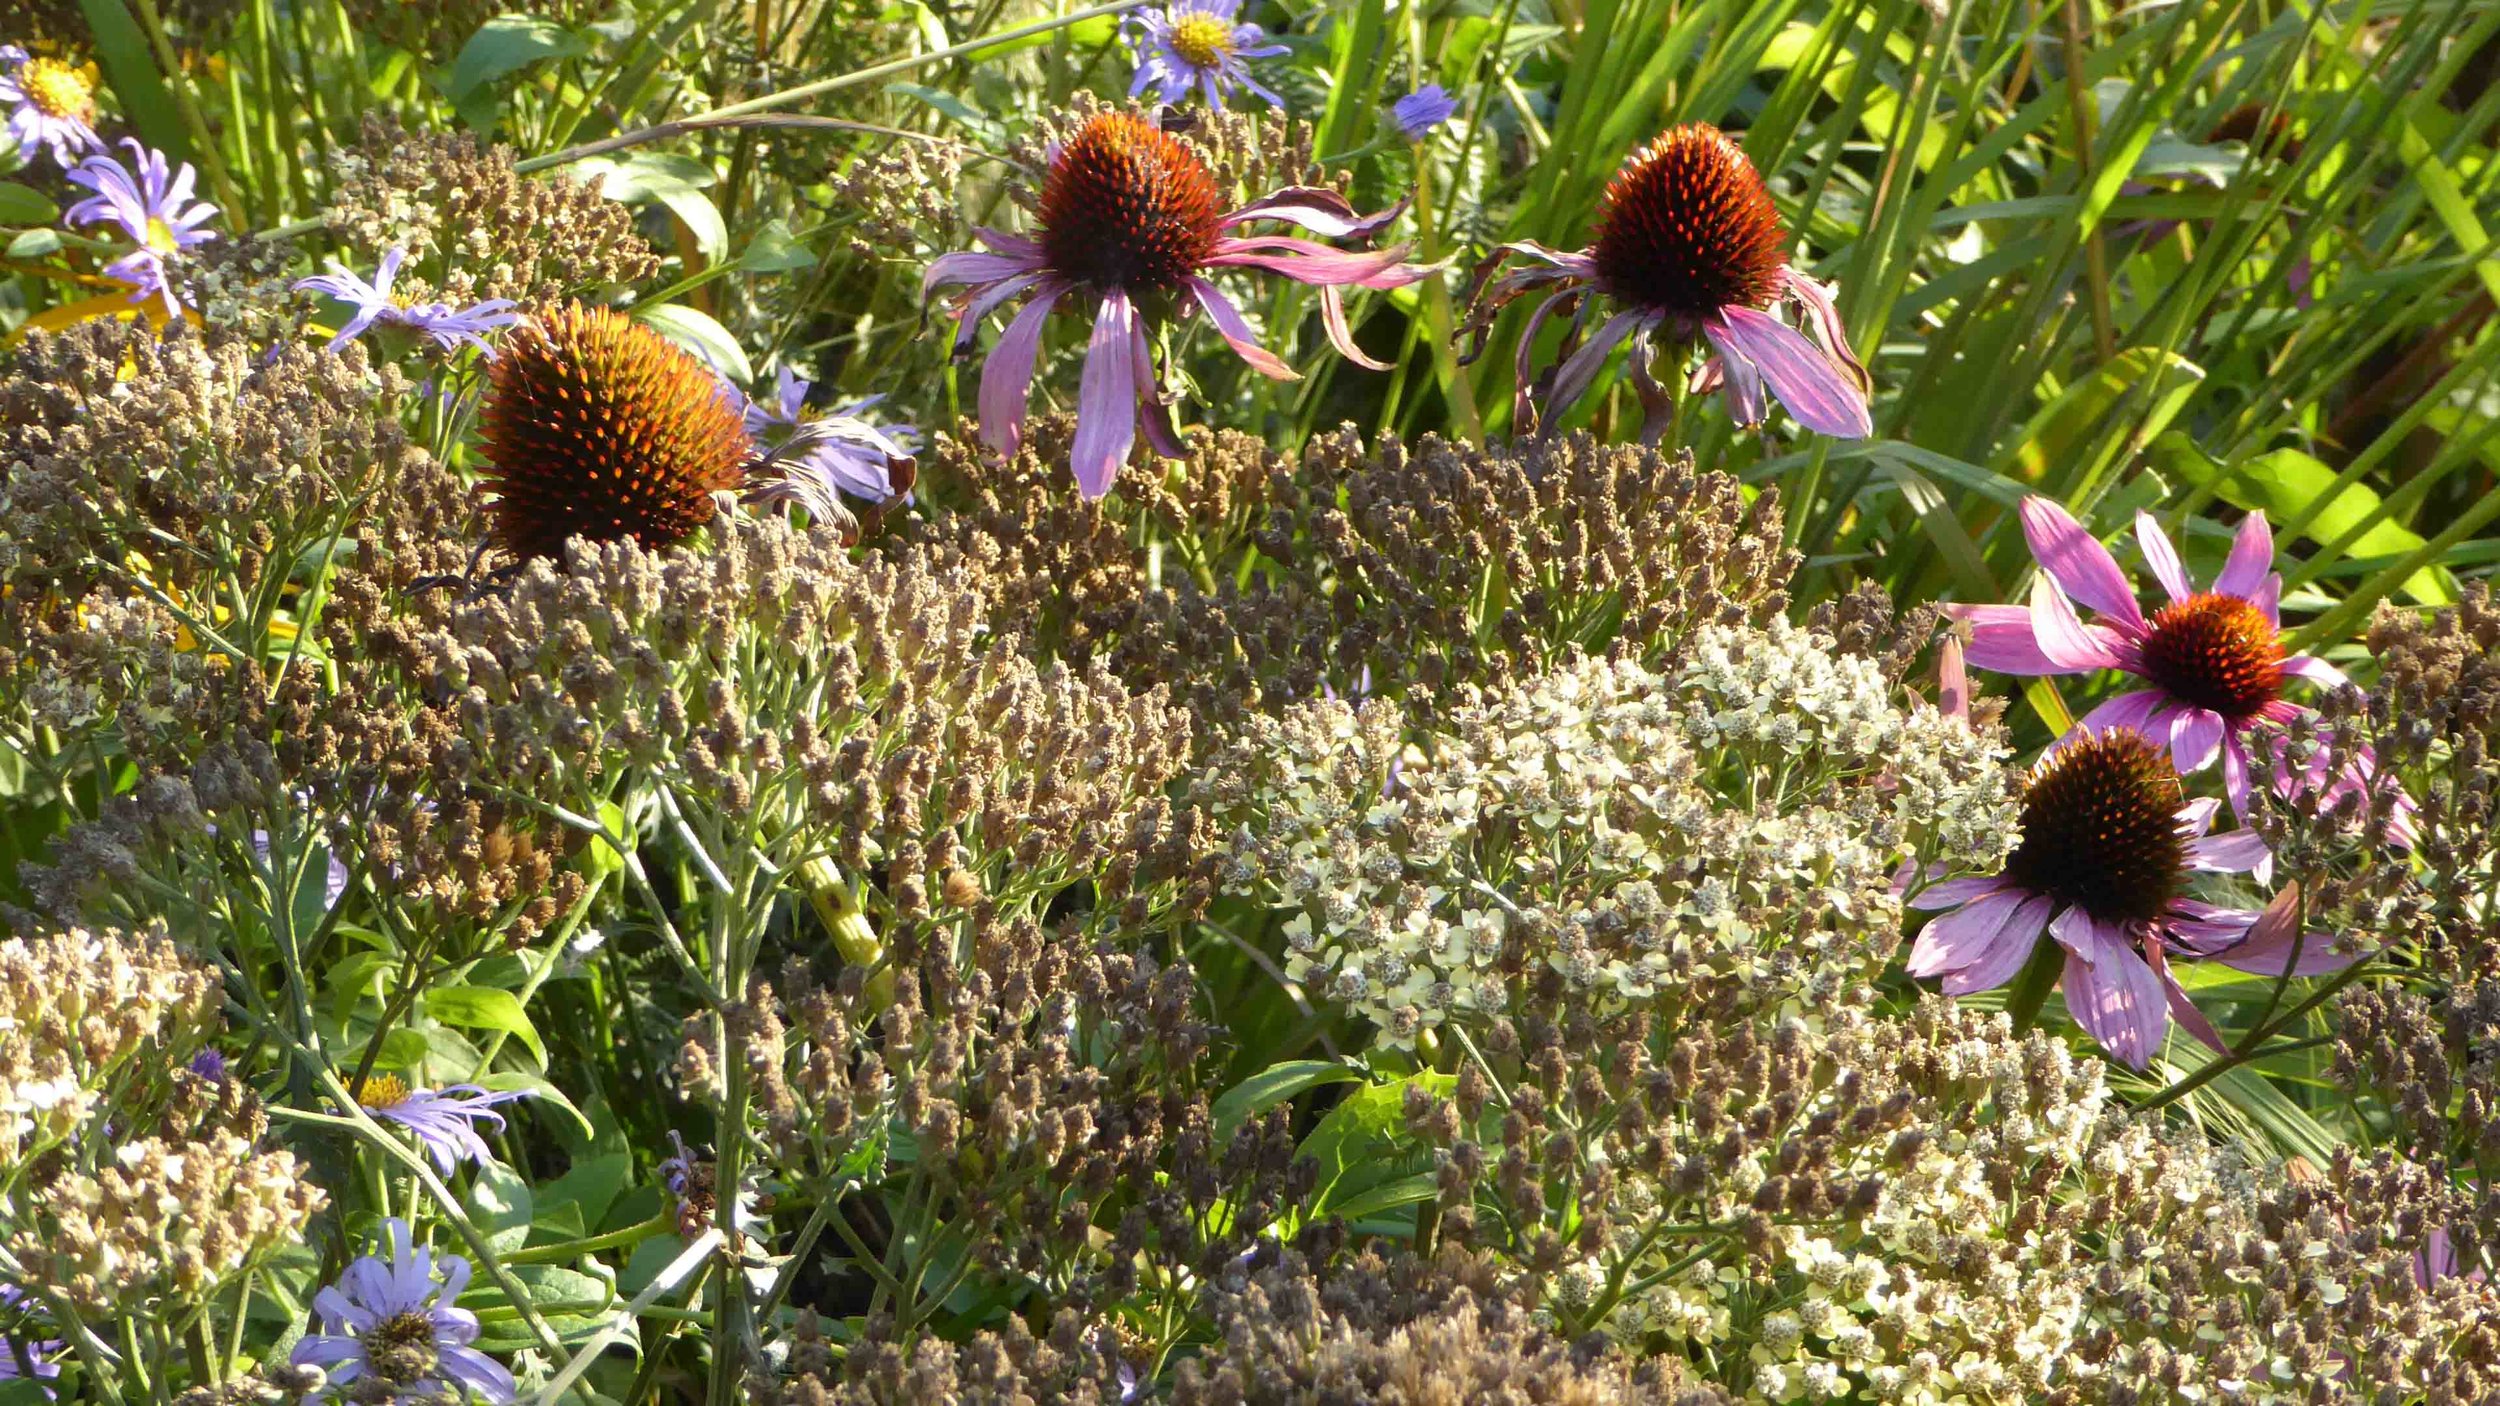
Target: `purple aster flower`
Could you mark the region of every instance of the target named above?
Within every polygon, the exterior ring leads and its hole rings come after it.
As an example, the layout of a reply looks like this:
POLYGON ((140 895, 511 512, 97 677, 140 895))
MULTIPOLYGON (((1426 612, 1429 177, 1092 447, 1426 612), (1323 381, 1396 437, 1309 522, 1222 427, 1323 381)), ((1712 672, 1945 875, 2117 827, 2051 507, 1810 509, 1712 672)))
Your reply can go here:
POLYGON ((2159 747, 2129 728, 2071 734, 2035 768, 2022 801, 2020 841, 1998 875, 1948 880, 1914 895, 1910 907, 1947 911, 1919 932, 1906 967, 1912 977, 1941 977, 1944 992, 1959 996, 2005 984, 2023 970, 2044 934, 2064 949, 2063 985, 2067 1007, 2082 1027, 2116 1058, 2141 1070, 2160 1046, 2172 1017, 2218 1052, 2226 1046, 2169 970, 2171 957, 2213 960, 2260 975, 2316 975, 2350 964, 2323 934, 2296 935, 2287 905, 2263 913, 2215 906, 2186 896, 2193 873, 2253 873, 2270 859, 2263 841, 2253 830, 2207 835, 2219 802, 2183 800, 2178 776, 2159 747))
POLYGON ((484 1121, 501 1130, 504 1120, 492 1107, 530 1096, 527 1090, 491 1092, 475 1084, 459 1084, 436 1090, 413 1088, 399 1075, 383 1074, 366 1078, 357 1092, 357 1102, 372 1116, 402 1125, 413 1133, 443 1174, 449 1175, 459 1161, 487 1162, 493 1157, 474 1125, 484 1121))
POLYGON ((9 107, 4 129, 21 152, 46 151, 57 165, 67 170, 84 154, 104 149, 93 125, 97 115, 93 81, 85 70, 56 58, 32 58, 22 46, 0 45, 0 104, 9 107))
MULTIPOLYGON (((2035 495, 2021 504, 2022 527, 2042 571, 2033 583, 2031 605, 1950 605, 1950 614, 1972 625, 1971 665, 2017 675, 2082 674, 2110 668, 2137 675, 2152 686, 2112 697, 2081 720, 2091 732, 2122 726, 2165 741, 2178 772, 2192 775, 2220 758, 2224 784, 2235 813, 2245 817, 2251 793, 2250 734, 2309 713, 2280 696, 2294 678, 2332 689, 2350 686, 2342 672, 2316 656, 2284 653, 2278 605, 2281 587, 2270 529, 2262 511, 2243 519, 2228 557, 2208 590, 2194 591, 2174 544, 2150 515, 2139 513, 2135 530, 2146 561, 2171 602, 2147 617, 2115 557, 2060 505, 2035 495), (2072 602, 2092 608, 2098 619, 2083 624, 2072 602)), ((2365 749, 2339 762, 2320 755, 2301 779, 2278 765, 2274 779, 2280 795, 2313 788, 2330 804, 2349 791, 2387 793, 2390 783, 2375 778, 2375 757, 2365 749)), ((2412 803, 2398 792, 2390 796, 2392 840, 2410 844, 2412 803)))
POLYGON ((912 448, 919 436, 912 426, 872 426, 861 414, 884 398, 874 395, 818 415, 806 410, 805 399, 812 386, 785 366, 777 371, 775 394, 769 401, 745 400, 744 415, 748 432, 768 448, 769 466, 749 475, 748 499, 766 503, 797 503, 819 521, 839 522, 850 517, 839 496, 844 493, 878 506, 907 494, 917 475, 912 448))
POLYGON ((169 315, 179 312, 167 275, 168 263, 186 249, 216 238, 214 232, 199 227, 218 213, 215 206, 190 200, 196 174, 188 162, 174 172, 162 153, 125 139, 135 166, 127 167, 110 155, 93 155, 69 172, 66 178, 96 194, 70 207, 65 216, 70 224, 115 223, 139 247, 104 268, 103 272, 133 287, 132 303, 160 297, 169 315))
POLYGON ((1278 95, 1249 77, 1246 61, 1282 55, 1290 51, 1286 45, 1262 43, 1268 37, 1258 24, 1236 21, 1241 0, 1179 0, 1163 7, 1131 13, 1122 29, 1137 56, 1138 69, 1129 94, 1134 97, 1153 87, 1160 102, 1175 104, 1185 101, 1193 89, 1202 93, 1209 107, 1221 107, 1224 94, 1238 84, 1279 108, 1285 105, 1278 95))
POLYGON ((517 1383, 508 1369, 469 1345, 479 1336, 480 1324, 474 1313, 453 1306, 472 1275, 467 1260, 449 1255, 437 1262, 428 1248, 412 1248, 409 1224, 393 1217, 384 1222, 390 1257, 361 1256, 313 1300, 322 1331, 299 1340, 288 1358, 293 1366, 320 1366, 328 1376, 325 1394, 358 1382, 370 1383, 352 1393, 361 1401, 377 1389, 382 1399, 432 1400, 444 1394, 473 1394, 485 1402, 510 1403, 517 1397, 517 1383))
MULTIPOLYGON (((59 1377, 60 1367, 55 1360, 65 1345, 57 1339, 31 1339, 11 1334, 0 1336, 0 1380, 27 1379, 47 1382, 59 1377)), ((0 1282, 0 1317, 23 1320, 22 1326, 35 1322, 43 1310, 32 1303, 16 1285, 0 1282)), ((47 1399, 56 1395, 50 1386, 42 1388, 47 1399)))
POLYGON ((228 1065, 223 1053, 212 1046, 199 1051, 189 1063, 187 1067, 192 1074, 213 1084, 224 1085, 228 1076, 228 1065))
POLYGON ((442 302, 407 302, 394 298, 390 288, 404 259, 405 249, 394 247, 384 252, 373 280, 369 282, 335 260, 328 261, 332 273, 305 278, 292 285, 295 289, 323 294, 349 305, 352 314, 328 345, 333 353, 376 324, 402 327, 430 338, 448 353, 467 343, 490 358, 494 354, 482 336, 487 331, 519 321, 518 304, 511 299, 489 299, 460 310, 442 302))
POLYGON ((1430 82, 1390 104, 1390 114, 1394 124, 1408 142, 1420 142, 1433 130, 1449 120, 1458 109, 1457 99, 1440 85, 1430 82))
POLYGON ((1084 497, 1101 498, 1130 454, 1141 419, 1153 452, 1176 459, 1185 453, 1158 385, 1149 329, 1162 308, 1202 312, 1235 353, 1267 376, 1294 380, 1298 374, 1261 345, 1239 309, 1207 276, 1221 269, 1259 269, 1319 287, 1323 325, 1338 352, 1367 369, 1390 369, 1363 354, 1351 338, 1343 303, 1343 287, 1394 288, 1419 282, 1437 269, 1405 263, 1406 246, 1354 253, 1283 235, 1235 236, 1226 232, 1252 220, 1284 220, 1328 237, 1369 237, 1400 212, 1361 217, 1335 190, 1289 187, 1224 214, 1214 178, 1195 151, 1153 125, 1124 113, 1102 113, 1052 154, 1041 192, 1037 238, 979 228, 976 235, 995 252, 953 252, 930 264, 923 295, 950 284, 970 285, 957 298, 955 355, 968 356, 980 320, 1012 299, 1028 296, 983 367, 978 405, 982 436, 997 451, 1012 452, 1018 441, 1044 324, 1053 308, 1069 298, 1092 302, 1092 334, 1080 383, 1072 468, 1084 497))
POLYGON ((1522 254, 1539 266, 1507 270, 1486 289, 1470 319, 1478 352, 1495 313, 1523 293, 1542 292, 1517 344, 1515 420, 1525 429, 1552 422, 1588 390, 1615 348, 1631 340, 1630 368, 1645 408, 1644 441, 1654 443, 1667 427, 1673 404, 1651 369, 1651 339, 1662 337, 1680 346, 1706 341, 1713 353, 1687 382, 1694 393, 1719 390, 1737 422, 1755 426, 1767 418, 1766 389, 1807 429, 1836 437, 1861 438, 1873 432, 1868 402, 1872 381, 1850 348, 1834 302, 1834 291, 1792 266, 1785 252, 1786 234, 1769 192, 1739 145, 1714 126, 1696 122, 1672 128, 1630 159, 1608 188, 1589 248, 1566 253, 1529 241, 1503 245, 1496 254, 1522 254), (1536 334, 1551 317, 1566 310, 1574 317, 1561 361, 1541 377, 1531 378, 1536 334), (1591 293, 1607 296, 1619 309, 1592 336, 1580 341, 1591 293), (1783 304, 1797 309, 1807 333, 1800 333, 1771 313, 1783 304))

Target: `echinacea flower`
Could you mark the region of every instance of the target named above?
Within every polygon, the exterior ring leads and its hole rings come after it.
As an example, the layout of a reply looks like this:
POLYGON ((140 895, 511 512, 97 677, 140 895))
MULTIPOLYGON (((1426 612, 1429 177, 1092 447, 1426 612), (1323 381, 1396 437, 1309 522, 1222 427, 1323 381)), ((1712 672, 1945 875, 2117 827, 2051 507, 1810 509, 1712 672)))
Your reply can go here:
MULTIPOLYGON (((2152 685, 2112 697, 2081 720, 2083 731, 2129 728, 2165 742, 2180 774, 2192 774, 2221 759, 2224 787, 2236 815, 2246 816, 2252 787, 2248 735, 2258 727, 2286 723, 2309 712, 2281 697, 2291 679, 2333 689, 2349 686, 2346 676, 2322 659, 2284 651, 2279 614, 2281 578, 2273 569, 2275 549, 2262 511, 2243 519, 2226 560, 2208 590, 2195 591, 2172 542, 2150 515, 2139 513, 2135 530, 2148 565, 2170 600, 2148 617, 2139 606, 2133 586, 2108 549, 2054 501, 2032 495, 2019 508, 2024 533, 2041 568, 2028 606, 1955 604, 1947 610, 1973 627, 1968 661, 1974 667, 2019 675, 2063 675, 2117 668, 2152 685), (2073 607, 2079 601, 2098 617, 2086 625, 2073 607)), ((2325 799, 2365 786, 2371 757, 2343 757, 2325 799)), ((2396 839, 2409 833, 2409 801, 2394 800, 2396 839)), ((2289 792, 2293 778, 2281 773, 2277 787, 2289 792)))
POLYGON ((1390 114, 1393 124, 1408 142, 1420 142, 1433 130, 1449 120, 1457 110, 1457 100, 1438 83, 1428 83, 1390 104, 1390 114))
POLYGON ((454 351, 466 343, 490 358, 494 354, 482 336, 487 331, 520 321, 511 299, 487 299, 461 310, 439 301, 409 302, 394 298, 391 286, 406 254, 396 246, 383 253, 373 280, 368 281, 335 260, 329 261, 330 273, 301 279, 292 286, 297 290, 323 294, 348 305, 352 313, 327 346, 333 353, 376 324, 404 328, 432 339, 443 351, 454 351))
POLYGON ((766 450, 770 465, 752 474, 745 494, 750 501, 799 504, 816 520, 838 522, 850 515, 840 502, 843 493, 878 506, 907 494, 917 472, 911 447, 919 435, 911 426, 876 426, 862 414, 884 398, 876 394, 820 414, 808 411, 804 403, 812 385, 784 365, 777 373, 775 392, 770 401, 747 400, 743 412, 746 429, 766 450))
POLYGON ((103 150, 104 144, 93 128, 97 113, 93 80, 87 70, 53 57, 34 58, 19 45, 0 46, 0 103, 9 106, 4 129, 20 151, 44 150, 64 170, 88 153, 103 150))
POLYGON ((1177 0, 1169 5, 1131 13, 1122 28, 1137 58, 1137 72, 1129 94, 1134 97, 1153 87, 1159 102, 1176 105, 1195 91, 1202 93, 1209 107, 1221 107, 1224 94, 1234 86, 1243 87, 1281 109, 1282 98, 1250 77, 1246 61, 1287 54, 1286 45, 1264 43, 1267 34, 1258 24, 1238 21, 1240 0, 1177 0))
POLYGON ((675 545, 712 520, 718 511, 713 494, 740 488, 752 450, 737 392, 697 358, 649 326, 604 308, 565 303, 518 323, 492 362, 481 414, 481 448, 496 540, 518 557, 555 557, 573 536, 602 542, 631 538, 652 551, 675 545))
POLYGON ((379 1074, 364 1079, 354 1093, 359 1105, 373 1117, 407 1127, 446 1177, 460 1161, 490 1162, 493 1155, 474 1126, 483 1121, 500 1130, 505 1122, 494 1106, 530 1096, 527 1090, 491 1092, 475 1084, 457 1084, 434 1090, 413 1087, 396 1074, 379 1074))
POLYGON ((1361 217, 1335 190, 1288 187, 1224 214, 1213 173, 1191 147, 1132 114, 1099 113, 1051 156, 1041 195, 1036 238, 979 228, 976 235, 995 252, 959 252, 934 260, 924 278, 924 294, 958 283, 955 355, 968 355, 980 320, 1013 298, 1028 298, 990 353, 979 386, 979 420, 984 441, 1004 454, 1017 444, 1044 324, 1052 309, 1070 297, 1092 301, 1092 335, 1080 383, 1072 468, 1085 497, 1100 498, 1127 459, 1141 418, 1153 451, 1176 459, 1185 453, 1158 388, 1149 328, 1162 307, 1203 310, 1217 333, 1251 366, 1272 378, 1295 379, 1298 374, 1261 345, 1239 309, 1206 275, 1222 268, 1258 269, 1319 287, 1323 325, 1336 350, 1362 367, 1387 370, 1353 344, 1342 300, 1343 287, 1394 288, 1416 283, 1434 270, 1405 263, 1406 246, 1353 253, 1284 235, 1237 236, 1226 231, 1255 220, 1288 221, 1327 237, 1368 237, 1400 211, 1361 217))
POLYGON ((1750 427, 1767 418, 1766 388, 1805 428, 1835 437, 1863 438, 1873 431, 1867 400, 1872 382, 1848 344, 1830 289, 1794 267, 1782 251, 1786 233, 1764 183, 1739 145, 1714 126, 1693 122, 1670 129, 1632 157, 1608 186, 1589 248, 1565 253, 1528 240, 1504 245, 1496 253, 1525 255, 1537 266, 1508 269, 1486 289, 1470 322, 1480 338, 1499 309, 1524 293, 1542 292, 1517 345, 1517 418, 1523 426, 1552 422, 1585 393, 1616 346, 1631 341, 1630 368, 1647 412, 1643 439, 1652 441, 1663 432, 1671 404, 1650 365, 1653 338, 1683 345, 1706 340, 1714 353, 1690 378, 1695 393, 1720 388, 1735 420, 1750 427), (1532 382, 1531 363, 1536 335, 1550 317, 1573 313, 1573 339, 1558 367, 1532 382), (1591 294, 1603 295, 1618 308, 1591 337, 1577 342, 1591 294), (1813 340, 1770 313, 1782 303, 1797 307, 1813 340))
POLYGON ((480 1334, 477 1315, 455 1305, 472 1276, 468 1260, 454 1255, 436 1260, 429 1249, 412 1247, 409 1225, 398 1217, 383 1222, 390 1257, 360 1256, 313 1299, 322 1332, 299 1339, 289 1357, 291 1365, 321 1367, 327 1375, 326 1393, 348 1386, 355 1400, 427 1400, 468 1393, 485 1402, 510 1403, 517 1397, 517 1383, 510 1370, 470 1346, 480 1334))
POLYGON ((167 278, 169 265, 182 251, 214 239, 214 232, 200 227, 219 212, 216 207, 190 199, 196 176, 189 162, 173 170, 164 154, 126 139, 123 144, 133 157, 130 167, 109 155, 92 155, 67 174, 68 180, 96 193, 68 208, 65 217, 69 224, 115 223, 139 247, 105 267, 103 273, 133 287, 132 303, 160 297, 169 315, 180 310, 167 278))
POLYGON ((2069 1012, 2111 1055, 2141 1070, 2161 1044, 2171 1017, 2218 1050, 2221 1038, 2190 1000, 2168 966, 2173 957, 2211 960, 2264 976, 2320 974, 2347 965, 2353 956, 2337 952, 2323 935, 2300 937, 2282 915, 2219 907, 2187 896, 2194 873, 2250 873, 2263 862, 2267 849, 2254 831, 2207 834, 2219 803, 2184 800, 2177 774, 2160 748, 2130 728, 2073 734, 2035 766, 2021 803, 2021 840, 1997 875, 1947 880, 1912 896, 1911 907, 1946 911, 1919 932, 1906 968, 1913 977, 1940 977, 1946 994, 1963 995, 2006 984, 2024 968, 2044 935, 2063 949, 2062 987, 2069 1012))

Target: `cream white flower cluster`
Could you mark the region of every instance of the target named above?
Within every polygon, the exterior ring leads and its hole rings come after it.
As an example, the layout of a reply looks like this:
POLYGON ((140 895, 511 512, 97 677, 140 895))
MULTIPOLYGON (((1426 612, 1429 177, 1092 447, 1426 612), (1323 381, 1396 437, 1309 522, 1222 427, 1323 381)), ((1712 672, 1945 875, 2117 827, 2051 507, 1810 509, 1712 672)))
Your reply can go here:
POLYGON ((1837 653, 1829 640, 1776 620, 1767 626, 1705 628, 1688 663, 1662 674, 1630 660, 1583 659, 1456 708, 1447 732, 1410 740, 1395 705, 1318 700, 1257 723, 1206 772, 1205 793, 1233 828, 1233 885, 1294 909, 1284 928, 1289 977, 1378 1023, 1384 1043, 1402 1047, 1461 1012, 1505 1009, 1543 971, 1577 991, 1635 1004, 1707 980, 1813 997, 1881 963, 1899 931, 1892 881, 1905 862, 1971 869, 2000 859, 2014 837, 2010 783, 1995 742, 1924 705, 1901 707, 1873 662, 1837 653))
POLYGON ((157 933, 73 930, 0 943, 0 1173, 14 1167, 21 1159, 71 1135, 113 1079, 143 1051, 185 1051, 198 1045, 216 1011, 221 987, 214 973, 157 933))

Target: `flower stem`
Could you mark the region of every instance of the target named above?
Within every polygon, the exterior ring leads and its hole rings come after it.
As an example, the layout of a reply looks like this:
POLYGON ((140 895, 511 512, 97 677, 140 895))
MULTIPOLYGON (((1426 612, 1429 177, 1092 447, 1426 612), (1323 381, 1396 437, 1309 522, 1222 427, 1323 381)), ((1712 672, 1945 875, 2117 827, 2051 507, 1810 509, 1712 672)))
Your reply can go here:
POLYGON ((2015 1035, 2023 1034, 2035 1025, 2048 994, 2054 987, 2063 965, 2063 950, 2053 938, 2041 937, 2030 957, 2009 988, 2006 1008, 2013 1021, 2015 1035))

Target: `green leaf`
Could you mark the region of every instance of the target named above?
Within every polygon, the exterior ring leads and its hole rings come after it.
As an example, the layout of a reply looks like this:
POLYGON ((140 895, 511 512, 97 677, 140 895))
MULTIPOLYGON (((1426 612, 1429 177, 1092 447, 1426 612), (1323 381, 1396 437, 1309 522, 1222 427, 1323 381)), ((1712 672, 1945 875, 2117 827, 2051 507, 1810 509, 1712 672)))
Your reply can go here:
POLYGON ((633 1161, 626 1153, 610 1153, 576 1161, 564 1175, 537 1188, 536 1197, 543 1218, 548 1210, 560 1205, 576 1206, 583 1227, 601 1226, 630 1175, 633 1161))
POLYGON ((1409 1086, 1419 1086, 1445 1097, 1456 1082, 1454 1075, 1429 1072, 1360 1089, 1333 1108, 1300 1146, 1297 1155, 1310 1157, 1318 1164, 1320 1192, 1313 1204, 1312 1215, 1337 1214, 1339 1202, 1354 1200, 1380 1186, 1431 1167, 1431 1152, 1405 1131, 1404 1101, 1409 1086))
POLYGON ((59 216, 59 207, 39 192, 27 186, 10 182, 0 182, 0 225, 27 226, 49 225, 59 216))
POLYGON ((775 219, 766 223, 749 242, 739 256, 738 266, 745 271, 764 273, 791 272, 815 267, 819 261, 818 256, 797 239, 783 220, 775 219))
POLYGON ((703 359, 714 369, 738 384, 750 383, 754 378, 750 362, 733 336, 714 319, 699 310, 679 304, 648 304, 635 307, 632 315, 703 359))
POLYGON ((104 77, 145 144, 163 152, 173 161, 189 160, 193 153, 188 133, 157 66, 154 51, 123 0, 79 0, 95 44, 94 53, 104 77))
POLYGON ((1312 1088, 1335 1083, 1359 1081, 1361 1073, 1336 1062, 1324 1060, 1295 1060, 1275 1064, 1245 1079, 1217 1098, 1212 1105, 1214 1141, 1218 1149, 1228 1144, 1235 1130, 1247 1119, 1261 1114, 1312 1088))
POLYGON ((19 259, 35 259, 50 255, 62 248, 63 241, 57 231, 47 228, 24 230, 9 243, 6 251, 7 257, 19 259))
POLYGON ((437 1020, 454 1026, 503 1032, 523 1042, 543 1066, 547 1061, 546 1047, 518 999, 512 992, 485 986, 448 986, 430 990, 423 999, 427 1013, 437 1020))
POLYGON ((485 1233, 489 1244, 500 1254, 522 1247, 527 1238, 533 1217, 533 1195, 530 1187, 517 1173, 497 1162, 480 1164, 467 1196, 472 1221, 485 1233))
POLYGON ((519 14, 503 14, 487 21, 466 43, 455 60, 444 93, 456 104, 461 104, 494 81, 550 57, 574 57, 588 52, 588 43, 555 21, 519 14))
MULTIPOLYGON (((2245 509, 2266 511, 2272 523, 2291 523, 2309 515, 2302 537, 2321 545, 2332 543, 2380 508, 2381 495, 2365 483, 2355 482, 2321 504, 2338 476, 2336 469, 2299 450, 2286 448, 2258 455, 2208 485, 2223 498, 2245 509)), ((2400 558, 2423 546, 2424 537, 2394 520, 2382 519, 2366 530, 2346 549, 2347 556, 2400 558)), ((2420 603, 2436 606, 2453 603, 2455 595, 2443 573, 2433 567, 2415 573, 2405 582, 2404 592, 2420 603)))
POLYGON ((29 1378, 13 1378, 0 1382, 0 1406, 47 1406, 50 1399, 48 1392, 39 1381, 29 1378))
POLYGON ((1330 1205, 1331 1213, 1350 1222, 1385 1211, 1434 1198, 1438 1193, 1438 1171, 1423 1171, 1394 1179, 1330 1205))

